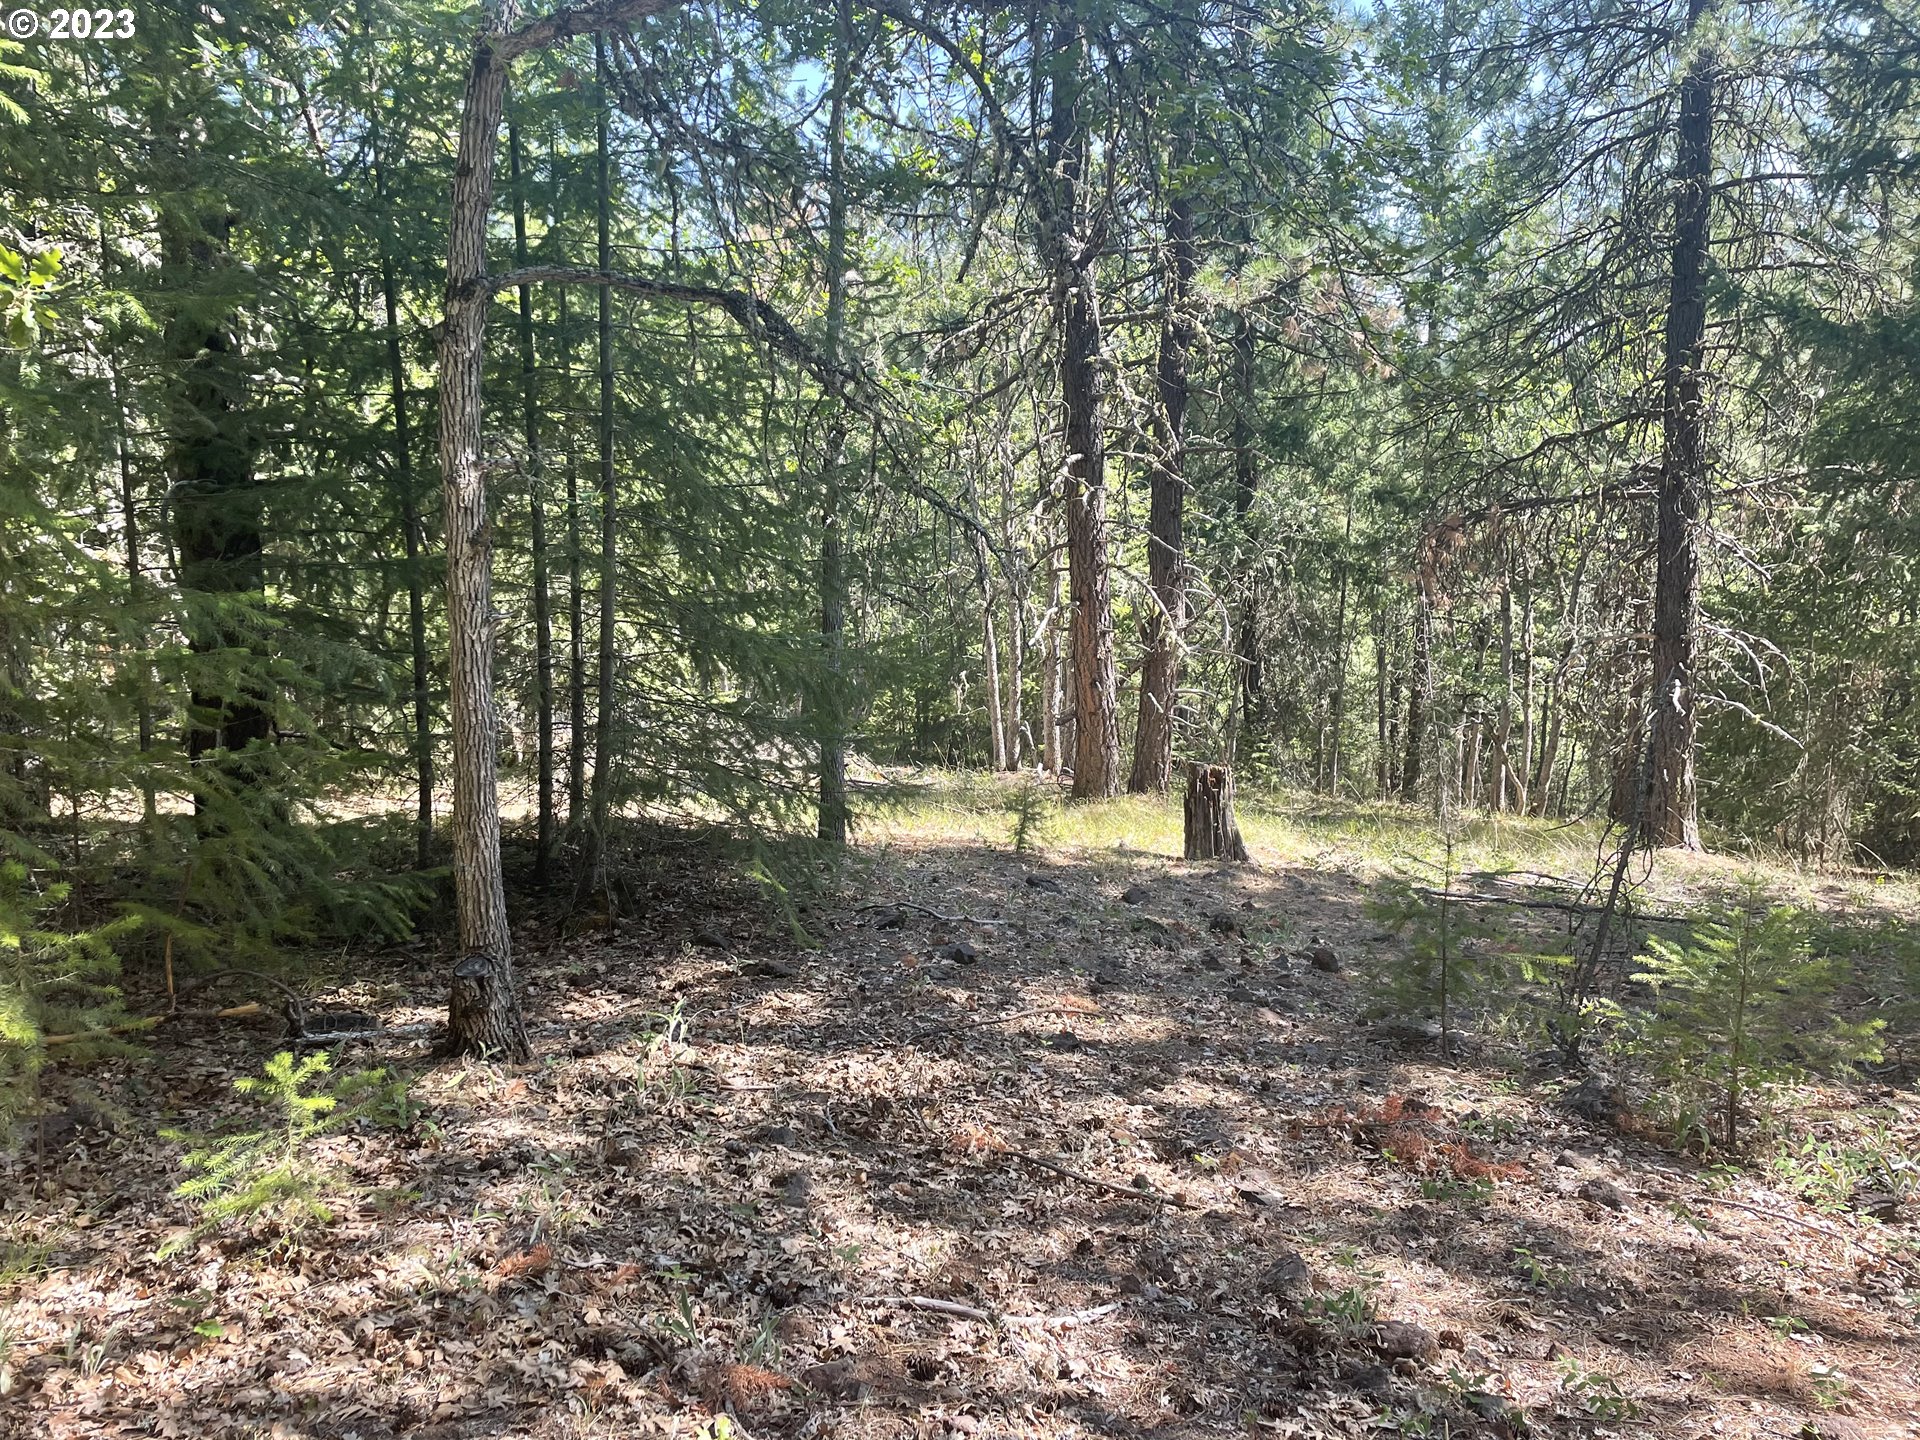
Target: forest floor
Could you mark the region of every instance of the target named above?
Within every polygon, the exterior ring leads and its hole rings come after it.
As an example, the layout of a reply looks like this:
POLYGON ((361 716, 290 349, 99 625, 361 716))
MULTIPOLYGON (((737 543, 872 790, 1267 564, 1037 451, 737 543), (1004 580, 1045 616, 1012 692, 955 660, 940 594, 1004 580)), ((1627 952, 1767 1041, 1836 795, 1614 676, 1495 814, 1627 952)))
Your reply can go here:
MULTIPOLYGON (((389 1064, 408 1077, 420 1112, 398 1126, 348 1125, 303 1148, 334 1215, 296 1228, 229 1224, 195 1237, 172 1126, 205 1134, 253 1109, 231 1086, 279 1047, 270 1029, 241 1023, 163 1030, 144 1059, 47 1081, 55 1095, 94 1094, 96 1110, 0 1170, 0 1436, 381 1437, 929 1437, 1432 1436, 1887 1437, 1920 1435, 1920 1228, 1911 1205, 1880 1220, 1828 1203, 1781 1164, 1706 1169, 1635 1127, 1591 1118, 1572 1077, 1484 1035, 1448 1061, 1421 1029, 1369 1020, 1365 973, 1398 945, 1367 912, 1368 889, 1401 850, 1434 845, 1418 816, 1247 813, 1253 865, 1206 866, 1177 860, 1178 802, 1066 811, 1018 786, 973 782, 879 808, 837 901, 813 907, 804 948, 763 891, 688 846, 653 857, 615 934, 528 922, 519 955, 538 1058, 527 1066, 429 1061, 423 1040, 346 1045, 337 1069, 389 1064), (1318 937, 1343 963, 1329 974, 1300 958, 1318 937)), ((1806 1095, 1779 1153, 1821 1156, 1821 1137, 1873 1134, 1912 1155, 1920 1102, 1904 1072, 1806 1095)), ((402 1023, 436 1018, 446 955, 425 944, 355 956, 324 997, 402 1023)), ((1455 858, 1476 865, 1495 852, 1562 876, 1592 865, 1592 837, 1523 824, 1464 836, 1455 858)), ((1901 886, 1776 872, 1777 886, 1836 908, 1910 904, 1901 886)), ((1736 866, 1676 858, 1654 877, 1664 904, 1726 887, 1736 866)))

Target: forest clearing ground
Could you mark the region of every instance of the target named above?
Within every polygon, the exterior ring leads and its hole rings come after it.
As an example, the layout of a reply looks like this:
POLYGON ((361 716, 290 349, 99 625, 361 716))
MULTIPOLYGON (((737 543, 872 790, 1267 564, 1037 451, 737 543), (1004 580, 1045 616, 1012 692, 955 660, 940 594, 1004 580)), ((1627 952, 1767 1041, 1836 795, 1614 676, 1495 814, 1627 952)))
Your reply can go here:
MULTIPOLYGON (((154 1251, 191 1221, 163 1125, 206 1131, 237 1110, 229 1082, 276 1049, 271 1033, 236 1026, 160 1037, 148 1059, 80 1079, 126 1110, 117 1131, 70 1140, 33 1197, 31 1155, 12 1163, 0 1308, 0 1433, 9 1436, 618 1436, 1549 1435, 1890 1437, 1920 1433, 1912 1227, 1817 1211, 1751 1173, 1726 1183, 1671 1152, 1576 1118, 1554 1100, 1563 1077, 1469 1054, 1448 1065, 1405 1028, 1365 1022, 1355 963, 1394 948, 1366 913, 1364 877, 1422 840, 1418 817, 1243 813, 1254 866, 1179 862, 1177 803, 1041 808, 1020 782, 941 783, 873 809, 845 895, 808 918, 819 948, 798 949, 759 895, 688 851, 659 857, 616 936, 525 931, 520 960, 539 1057, 530 1067, 439 1064, 349 1047, 339 1069, 396 1060, 426 1112, 406 1131, 347 1131, 319 1142, 343 1198, 338 1218, 275 1239, 215 1234, 160 1262, 154 1251), (1317 934, 1348 963, 1327 975, 1293 956, 1317 934)), ((434 1018, 445 957, 425 945, 365 957, 335 996, 400 1023, 434 1018)), ((1518 824, 1463 847, 1564 876, 1592 863, 1593 836, 1518 824)), ((1780 874, 1779 884, 1835 906, 1908 903, 1904 887, 1780 874)), ((1675 902, 1730 878, 1728 861, 1665 860, 1653 890, 1675 902)), ((1871 1102, 1912 1142, 1913 1092, 1823 1092, 1836 1116, 1871 1102)))

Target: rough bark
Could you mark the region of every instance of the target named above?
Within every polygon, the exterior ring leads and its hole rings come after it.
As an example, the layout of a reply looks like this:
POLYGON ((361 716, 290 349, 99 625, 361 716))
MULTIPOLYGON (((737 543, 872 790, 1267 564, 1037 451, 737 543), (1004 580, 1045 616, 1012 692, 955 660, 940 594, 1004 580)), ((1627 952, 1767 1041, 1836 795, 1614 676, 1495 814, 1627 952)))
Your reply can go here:
POLYGON ((454 967, 449 1006, 449 1052, 513 1060, 525 1059, 531 1052, 530 1041, 513 987, 512 973, 490 955, 477 953, 462 958, 454 967))
POLYGON ((1234 815, 1232 774, 1227 766, 1190 763, 1187 768, 1187 790, 1184 805, 1184 858, 1191 860, 1216 860, 1247 861, 1249 856, 1234 815))
POLYGON ((1055 22, 1049 59, 1047 177, 1040 207, 1041 247, 1052 269, 1055 307, 1062 320, 1061 377, 1065 440, 1064 475, 1075 721, 1072 794, 1078 798, 1115 795, 1120 781, 1117 686, 1107 535, 1101 328, 1095 272, 1096 244, 1084 185, 1090 145, 1081 71, 1086 51, 1084 24, 1076 9, 1068 8, 1055 22))
MULTIPOLYGON (((1719 59, 1710 45, 1696 53, 1681 83, 1673 245, 1663 371, 1662 456, 1657 507, 1657 568, 1654 599, 1650 757, 1643 833, 1647 844, 1699 848, 1695 764, 1698 717, 1695 687, 1699 593, 1699 524, 1707 480, 1702 370, 1705 350, 1706 269, 1709 256, 1714 92, 1719 73, 1719 59)), ((1712 0, 1689 0, 1687 36, 1696 37, 1712 0)))
MULTIPOLYGON (((458 1054, 498 1049, 502 1037, 524 1036, 513 981, 510 934, 500 858, 500 823, 497 788, 497 721, 493 698, 493 619, 490 570, 491 534, 483 444, 482 376, 486 305, 486 233, 506 78, 505 64, 488 36, 478 44, 469 69, 451 204, 446 299, 439 358, 440 446, 445 507, 454 865, 458 938, 469 971, 481 956, 493 967, 486 977, 456 976, 450 1006, 449 1047, 458 1054)), ((504 1049, 509 1059, 524 1059, 531 1053, 523 1041, 504 1049)))
MULTIPOLYGON (((568 647, 568 762, 567 829, 575 831, 583 820, 587 792, 586 649, 586 627, 578 459, 569 438, 565 482, 567 531, 568 647)), ((567 291, 563 287, 557 299, 560 357, 563 391, 572 395, 572 341, 567 291)))
POLYGON ((1169 201, 1166 221, 1167 281, 1156 371, 1158 404, 1154 417, 1155 450, 1151 467, 1148 549, 1149 583, 1157 602, 1147 621, 1135 745, 1128 787, 1132 793, 1160 793, 1171 781, 1175 702, 1178 688, 1181 638, 1186 619, 1184 530, 1185 470, 1185 419, 1189 395, 1188 358, 1193 336, 1189 299, 1196 261, 1191 203, 1183 194, 1169 201))

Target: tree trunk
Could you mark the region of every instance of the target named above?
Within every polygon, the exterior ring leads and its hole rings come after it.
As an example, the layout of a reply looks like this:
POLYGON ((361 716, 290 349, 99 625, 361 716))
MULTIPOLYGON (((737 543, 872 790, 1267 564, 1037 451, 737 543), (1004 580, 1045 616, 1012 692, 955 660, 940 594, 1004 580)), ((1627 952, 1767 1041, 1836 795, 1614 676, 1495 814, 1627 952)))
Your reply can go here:
MULTIPOLYGON (((843 677, 846 615, 846 589, 841 498, 846 432, 844 398, 831 395, 823 458, 823 504, 820 564, 821 620, 824 672, 817 829, 820 841, 843 846, 848 836, 848 805, 846 783, 846 700, 843 677)), ((828 133, 828 196, 824 354, 828 365, 837 369, 841 363, 846 301, 847 198, 844 156, 847 100, 852 62, 851 0, 836 0, 833 78, 828 133)))
MULTIPOLYGON (((535 642, 537 753, 537 833, 533 881, 539 889, 548 883, 555 834, 553 666, 545 514, 542 496, 544 465, 540 450, 538 375, 534 333, 531 284, 518 287, 518 325, 523 395, 523 436, 526 452, 535 642)), ((508 124, 510 175, 514 196, 515 265, 523 269, 529 264, 525 188, 518 125, 508 124)))
POLYGON ((1238 577, 1242 594, 1235 647, 1238 699, 1245 729, 1251 735, 1260 706, 1263 683, 1260 649, 1260 592, 1257 580, 1258 552, 1251 514, 1258 494, 1259 472, 1255 430, 1256 402, 1255 336, 1251 315, 1241 314, 1234 334, 1232 352, 1234 402, 1232 424, 1235 517, 1240 541, 1246 552, 1243 574, 1238 577))
POLYGON ((1343 545, 1339 565, 1340 573, 1336 628, 1336 670, 1331 700, 1332 750, 1329 770, 1328 794, 1338 795, 1345 762, 1344 726, 1347 689, 1347 674, 1350 661, 1350 643, 1348 633, 1349 598, 1348 548, 1351 544, 1353 512, 1352 496, 1347 497, 1343 545))
POLYGON ((1234 815, 1232 773, 1227 767, 1189 762, 1187 790, 1184 807, 1184 858, 1191 860, 1214 860, 1247 861, 1249 856, 1234 815))
MULTIPOLYGON (((615 398, 612 337, 611 286, 598 288, 598 371, 599 385, 598 446, 600 505, 596 697, 593 773, 591 785, 591 849, 596 870, 604 857, 613 783, 613 724, 615 709, 617 514, 614 446, 615 398)), ((607 46, 604 35, 595 33, 597 95, 600 99, 596 132, 596 227, 598 267, 603 274, 611 270, 611 192, 607 46)))
POLYGON ((1501 668, 1502 688, 1499 720, 1494 743, 1494 755, 1496 767, 1494 809, 1503 813, 1511 808, 1512 783, 1511 742, 1514 677, 1514 645, 1510 573, 1503 581, 1501 592, 1501 668))
POLYGON ((496 1051, 515 1061, 531 1053, 513 981, 511 942, 501 863, 497 775, 497 718, 494 710, 490 529, 483 443, 484 332, 489 301, 486 244, 508 65, 513 57, 574 34, 671 8, 673 0, 613 0, 599 9, 566 9, 516 31, 518 6, 507 0, 483 11, 484 28, 471 57, 460 120, 449 217, 445 311, 439 349, 439 443, 446 521, 451 747, 454 797, 453 842, 458 939, 465 958, 456 966, 449 1010, 449 1049, 457 1053, 496 1051))
POLYGON ((1389 735, 1389 656, 1385 609, 1376 609, 1373 616, 1376 704, 1376 796, 1383 800, 1391 796, 1391 749, 1389 735))
POLYGON ((1041 683, 1042 763, 1047 774, 1057 775, 1061 766, 1061 711, 1062 689, 1060 631, 1061 574, 1055 553, 1046 556, 1048 570, 1047 608, 1044 623, 1041 683))
POLYGON ((1118 704, 1106 521, 1106 485, 1102 406, 1101 333, 1095 271, 1095 240, 1084 189, 1090 144, 1081 73, 1086 47, 1083 21, 1075 8, 1057 19, 1047 64, 1050 71, 1046 193, 1040 207, 1041 243, 1053 270, 1054 301, 1063 323, 1061 374, 1065 440, 1065 504, 1070 600, 1069 616, 1074 683, 1075 737, 1072 795, 1105 798, 1119 787, 1118 704))
MULTIPOLYGON (((1652 727, 1644 834, 1649 844, 1700 849, 1695 773, 1697 726, 1696 675, 1699 587, 1698 527, 1707 481, 1702 372, 1705 348, 1706 268, 1709 260, 1714 90, 1719 72, 1718 56, 1710 46, 1693 59, 1681 84, 1676 175, 1675 227, 1663 373, 1663 445, 1657 509, 1657 558, 1652 655, 1652 727)), ((1687 36, 1696 36, 1712 0, 1689 0, 1687 36)))
MULTIPOLYGON (((1185 195, 1176 195, 1168 205, 1166 224, 1167 281, 1157 363, 1158 407, 1154 415, 1155 451, 1151 467, 1148 551, 1149 582, 1157 603, 1148 618, 1134 753, 1127 789, 1134 793, 1162 793, 1171 781, 1175 705, 1179 678, 1180 647, 1186 618, 1184 531, 1185 467, 1185 418, 1189 395, 1188 359, 1193 329, 1189 313, 1190 293, 1196 262, 1191 204, 1185 195)), ((1184 164, 1185 146, 1180 146, 1173 163, 1184 164)))
MULTIPOLYGON (((568 626, 568 723, 569 727, 567 828, 574 832, 582 822, 587 794, 587 731, 586 708, 587 682, 585 603, 578 466, 573 439, 569 434, 566 467, 568 626)), ((558 320, 564 393, 572 395, 572 348, 567 291, 562 286, 558 298, 558 320)))
POLYGON ((1426 588, 1422 584, 1417 593, 1413 653, 1407 700, 1404 755, 1399 786, 1399 796, 1406 801, 1416 800, 1421 778, 1433 690, 1432 636, 1432 606, 1426 588))
POLYGON ((391 217, 380 106, 377 100, 369 108, 372 170, 381 227, 380 252, 385 351, 393 429, 394 460, 406 563, 412 696, 413 749, 416 774, 415 861, 418 869, 427 869, 431 859, 434 777, 431 720, 430 672, 425 617, 424 536, 413 460, 411 419, 398 313, 398 287, 390 241, 391 217))
POLYGON ((1025 619, 1022 595, 1010 582, 1007 597, 1007 710, 1005 718, 1005 763, 1009 772, 1020 769, 1024 727, 1023 710, 1025 619))
MULTIPOLYGON (((145 654, 150 642, 144 619, 145 605, 138 496, 131 446, 128 406, 117 348, 108 351, 109 396, 114 412, 115 449, 124 535, 124 560, 130 621, 137 627, 134 637, 139 653, 136 705, 137 745, 142 758, 151 752, 153 733, 152 702, 150 696, 151 670, 145 654)), ((143 759, 140 774, 143 844, 152 844, 157 816, 157 798, 152 776, 143 759)), ((106 276, 114 269, 104 221, 100 229, 101 273, 106 276)))
POLYGON ((505 61, 495 55, 493 36, 478 42, 467 79, 450 213, 446 300, 439 359, 440 451, 444 489, 453 807, 453 852, 459 944, 463 953, 450 998, 449 1048, 456 1053, 499 1051, 515 1061, 530 1056, 513 981, 510 934, 501 867, 497 772, 497 721, 493 697, 493 620, 490 567, 491 537, 483 443, 484 329, 489 297, 485 286, 487 229, 506 78, 505 61))

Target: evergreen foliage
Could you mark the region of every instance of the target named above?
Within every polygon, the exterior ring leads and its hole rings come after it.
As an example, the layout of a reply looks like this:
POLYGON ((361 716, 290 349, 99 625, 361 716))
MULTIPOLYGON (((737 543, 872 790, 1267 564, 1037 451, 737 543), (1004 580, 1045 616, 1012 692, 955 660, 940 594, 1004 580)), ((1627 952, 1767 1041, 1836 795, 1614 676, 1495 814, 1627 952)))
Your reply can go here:
POLYGON ((416 1113, 404 1083, 380 1069, 332 1077, 332 1063, 323 1051, 301 1056, 281 1051, 265 1063, 261 1076, 241 1076, 233 1082, 235 1090, 270 1112, 270 1124, 200 1139, 179 1131, 162 1132, 166 1138, 188 1145, 180 1163, 191 1175, 173 1193, 195 1205, 201 1219, 162 1249, 161 1259, 176 1253, 214 1228, 234 1220, 251 1229, 267 1223, 289 1232, 312 1222, 329 1223, 335 1214, 329 1199, 342 1185, 341 1177, 313 1153, 316 1141, 364 1119, 377 1124, 408 1124, 416 1113))
POLYGON ((1809 1073, 1827 1073, 1860 1060, 1878 1058, 1883 1019, 1849 1022, 1834 1014, 1834 997, 1847 972, 1833 956, 1814 952, 1807 918, 1793 907, 1767 904, 1757 882, 1750 882, 1741 900, 1705 922, 1684 942, 1651 937, 1635 980, 1653 987, 1653 1012, 1644 1025, 1635 1025, 1629 1047, 1670 1085, 1681 1132, 1705 1137, 1717 1122, 1719 1145, 1732 1152, 1740 1141, 1743 1121, 1761 1117, 1768 1090, 1809 1073))

